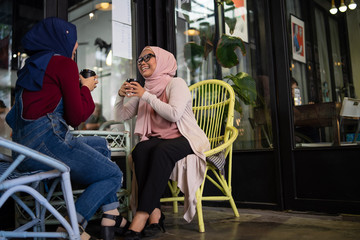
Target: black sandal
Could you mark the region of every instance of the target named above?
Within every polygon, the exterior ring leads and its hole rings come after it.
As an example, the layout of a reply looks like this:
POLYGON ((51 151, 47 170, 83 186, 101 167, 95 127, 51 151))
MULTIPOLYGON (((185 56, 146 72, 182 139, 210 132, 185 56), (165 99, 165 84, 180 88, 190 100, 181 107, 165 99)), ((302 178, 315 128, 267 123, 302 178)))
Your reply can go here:
POLYGON ((116 216, 117 215, 104 214, 103 213, 102 218, 105 218, 110 219, 115 221, 115 225, 113 226, 101 226, 101 236, 103 240, 113 240, 114 238, 115 233, 121 236, 125 234, 125 233, 128 229, 130 225, 130 223, 131 222, 127 221, 124 227, 121 227, 121 223, 124 218, 120 215, 116 216))

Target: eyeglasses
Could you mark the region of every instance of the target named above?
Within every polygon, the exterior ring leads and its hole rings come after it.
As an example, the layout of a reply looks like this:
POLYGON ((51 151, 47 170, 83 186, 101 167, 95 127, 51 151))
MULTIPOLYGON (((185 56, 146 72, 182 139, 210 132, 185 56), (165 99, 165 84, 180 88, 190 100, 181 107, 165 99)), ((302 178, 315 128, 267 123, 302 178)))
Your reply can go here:
POLYGON ((150 53, 151 54, 147 54, 142 57, 138 58, 137 60, 137 64, 140 65, 142 61, 148 62, 151 58, 151 57, 155 57, 155 55, 150 53))

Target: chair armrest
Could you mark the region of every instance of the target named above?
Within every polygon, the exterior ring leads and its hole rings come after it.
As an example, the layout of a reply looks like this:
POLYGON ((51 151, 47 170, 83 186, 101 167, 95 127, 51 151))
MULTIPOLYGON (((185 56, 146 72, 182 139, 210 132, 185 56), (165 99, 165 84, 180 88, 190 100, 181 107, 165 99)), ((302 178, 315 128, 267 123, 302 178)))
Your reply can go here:
MULTIPOLYGON (((48 166, 56 169, 60 171, 61 172, 69 172, 70 168, 65 164, 53 158, 39 152, 27 147, 12 141, 0 137, 0 146, 7 148, 13 151, 37 161, 42 163, 48 166)), ((19 161, 21 162, 24 158, 23 156, 20 160, 19 161)), ((15 164, 17 165, 21 163, 19 163, 15 164)), ((18 159, 14 160, 15 161, 18 159)))
POLYGON ((227 149, 230 145, 234 144, 233 143, 236 139, 238 135, 238 130, 233 126, 230 126, 226 127, 226 132, 229 131, 230 137, 230 138, 224 140, 224 143, 210 150, 205 152, 206 157, 213 155, 222 151, 225 149, 227 149))

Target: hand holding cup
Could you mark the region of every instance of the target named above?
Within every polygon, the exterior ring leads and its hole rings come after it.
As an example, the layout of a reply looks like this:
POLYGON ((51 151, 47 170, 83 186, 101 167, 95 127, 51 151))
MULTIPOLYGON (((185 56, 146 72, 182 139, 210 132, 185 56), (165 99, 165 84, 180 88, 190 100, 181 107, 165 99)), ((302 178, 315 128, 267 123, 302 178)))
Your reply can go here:
POLYGON ((138 96, 136 97, 141 97, 145 91, 145 90, 139 83, 136 79, 128 78, 121 87, 118 92, 119 96, 125 97, 125 96, 129 97, 138 96))
POLYGON ((89 88, 90 91, 93 91, 96 87, 96 85, 98 82, 97 76, 98 77, 95 72, 89 69, 83 69, 80 73, 80 80, 81 86, 85 86, 89 88))

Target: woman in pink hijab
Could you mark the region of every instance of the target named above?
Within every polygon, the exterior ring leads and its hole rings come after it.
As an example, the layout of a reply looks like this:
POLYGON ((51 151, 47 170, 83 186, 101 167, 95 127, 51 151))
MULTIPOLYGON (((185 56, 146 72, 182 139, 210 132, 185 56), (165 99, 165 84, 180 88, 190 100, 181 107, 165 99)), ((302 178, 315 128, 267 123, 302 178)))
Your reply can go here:
MULTIPOLYGON (((172 53, 158 47, 151 46, 143 49, 137 61, 138 69, 145 80, 144 89, 138 82, 124 83, 119 90, 115 107, 117 112, 116 119, 122 121, 129 119, 137 115, 135 134, 140 137, 140 141, 135 147, 132 153, 138 190, 138 205, 135 215, 127 233, 124 239, 139 239, 143 236, 153 235, 164 230, 164 216, 160 209, 160 199, 166 188, 168 180, 177 162, 192 154, 201 166, 206 166, 204 152, 210 148, 208 139, 197 123, 192 110, 192 99, 186 82, 181 78, 174 77, 177 69, 177 63, 172 53), (124 98, 129 98, 125 103, 124 98)), ((201 185, 203 174, 199 179, 201 185)))

